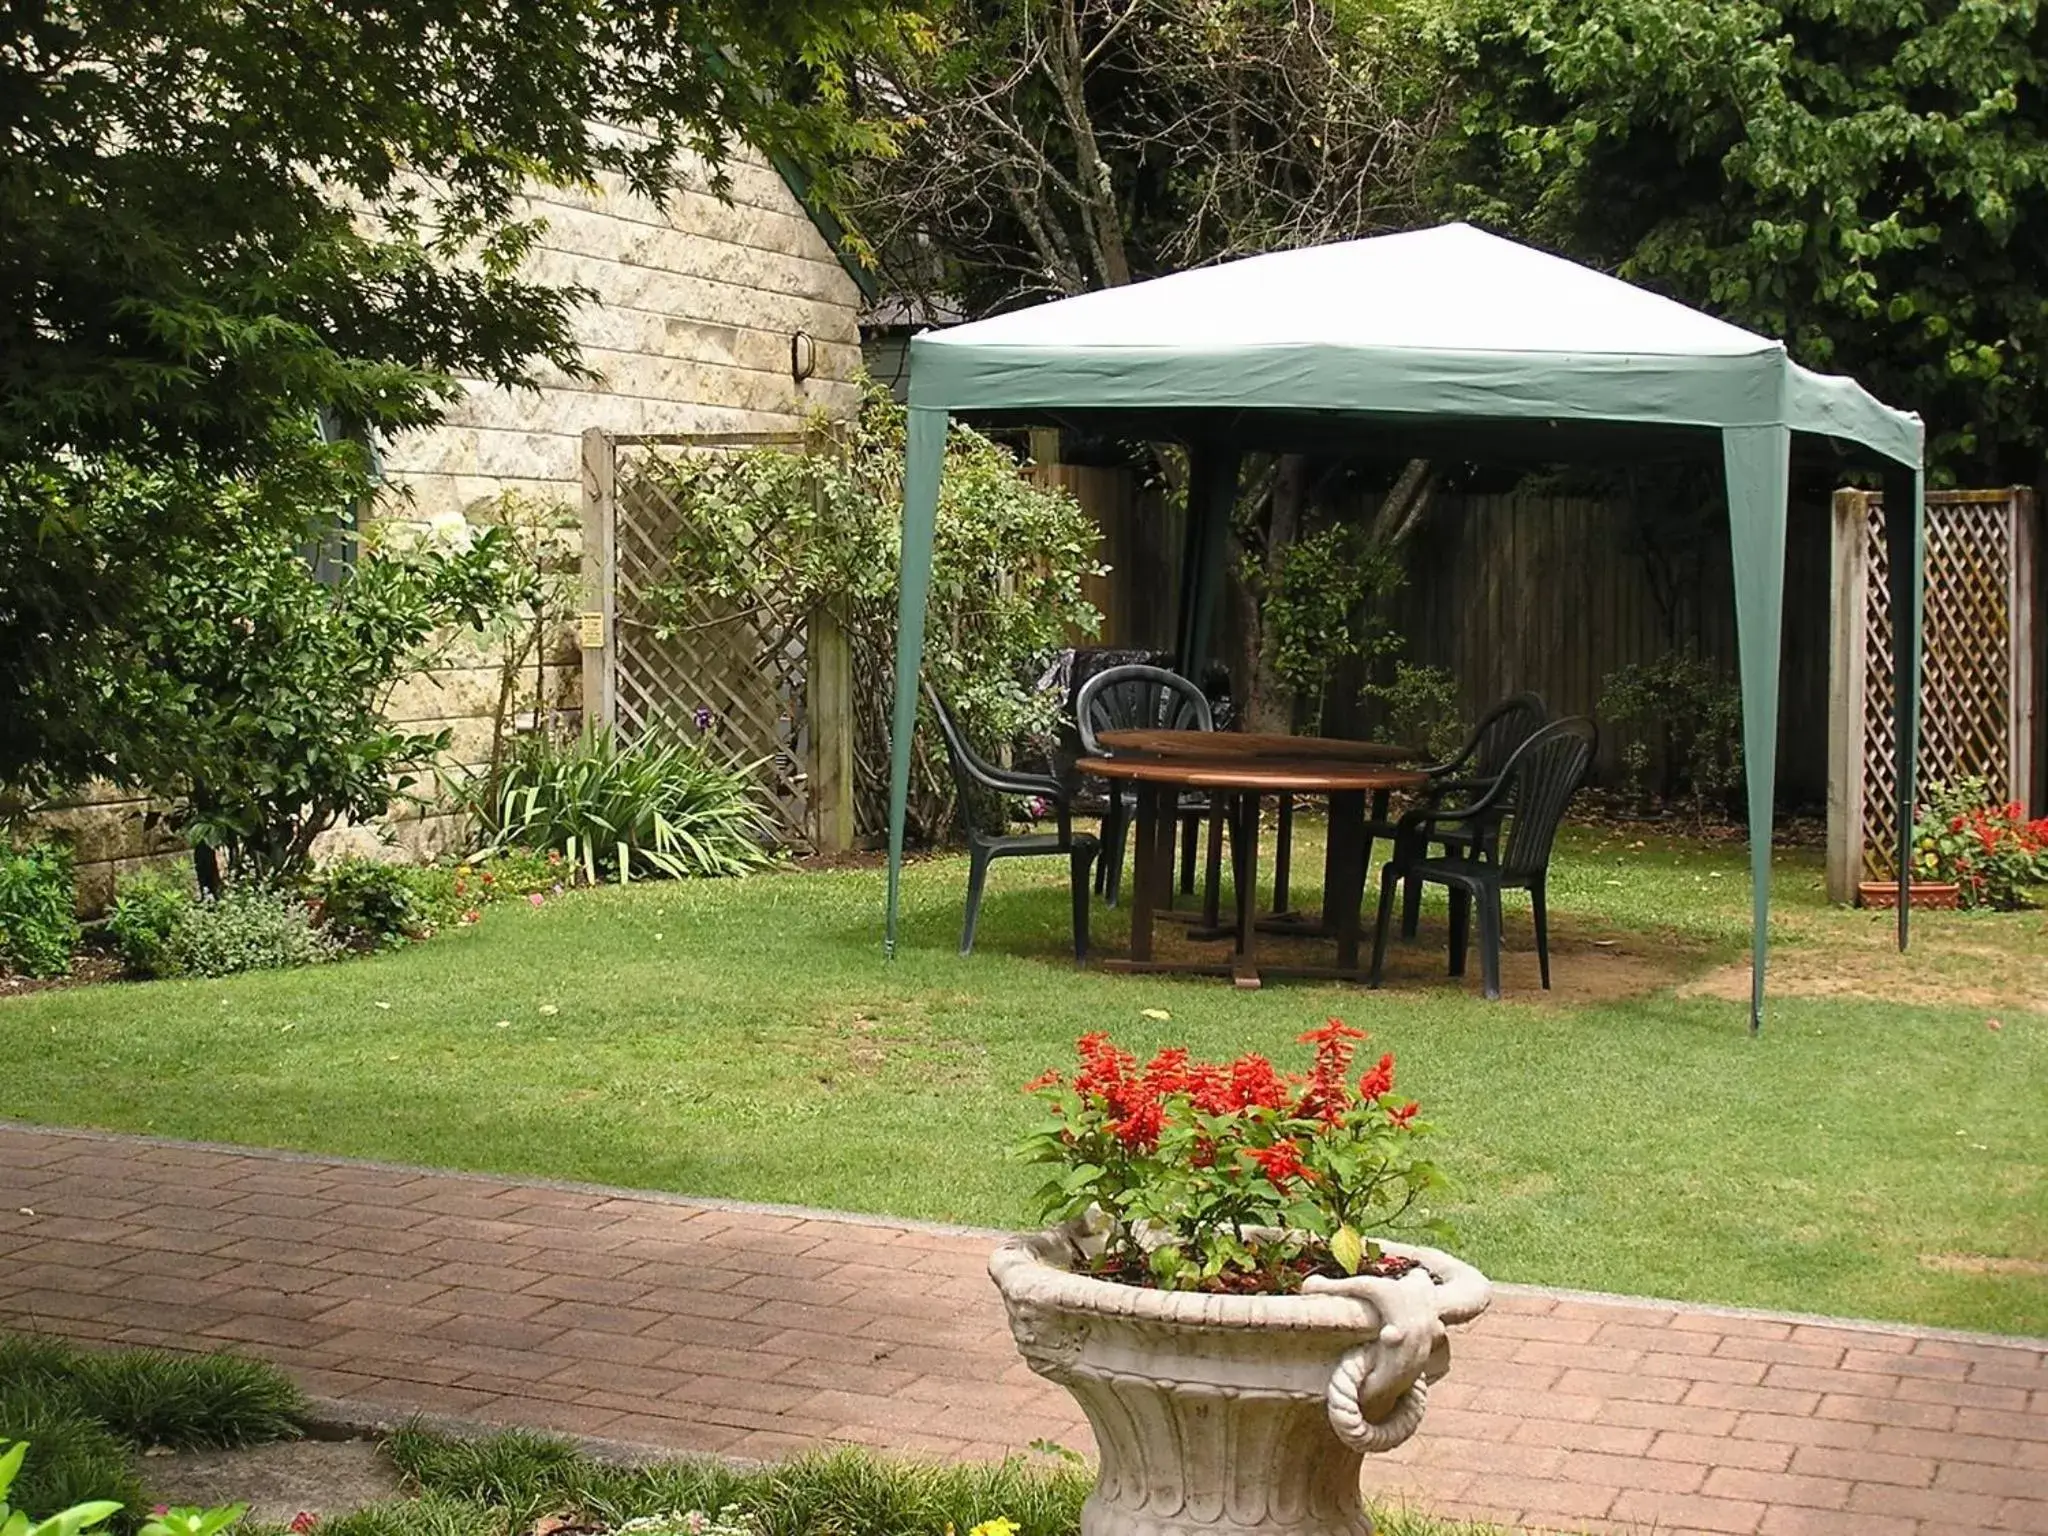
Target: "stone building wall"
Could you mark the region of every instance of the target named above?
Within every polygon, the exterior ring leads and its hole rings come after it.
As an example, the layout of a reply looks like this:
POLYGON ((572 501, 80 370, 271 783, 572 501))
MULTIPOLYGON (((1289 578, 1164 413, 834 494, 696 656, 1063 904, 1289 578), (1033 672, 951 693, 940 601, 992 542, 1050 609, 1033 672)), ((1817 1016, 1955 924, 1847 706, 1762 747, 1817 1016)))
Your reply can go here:
MULTIPOLYGON (((858 401, 861 291, 782 176, 757 156, 732 161, 728 198, 714 197, 700 176, 659 207, 613 183, 594 193, 548 190, 533 197, 530 210, 548 224, 528 269, 537 280, 589 289, 597 296, 573 316, 590 380, 544 370, 538 391, 509 391, 472 381, 440 427, 380 445, 387 486, 374 515, 446 527, 453 515, 480 516, 504 492, 560 507, 568 540, 576 539, 581 432, 594 426, 624 434, 781 431, 799 428, 815 413, 848 414, 858 401), (799 331, 811 338, 812 373, 801 383, 792 375, 792 338, 799 331)), ((452 644, 394 690, 388 711, 396 722, 452 730, 451 757, 460 764, 486 757, 499 681, 499 656, 473 642, 452 644)), ((79 854, 81 899, 90 908, 105 903, 118 871, 164 849, 145 834, 140 803, 88 795, 47 818, 73 836, 79 854)), ((567 630, 551 637, 541 682, 553 705, 577 702, 578 658, 567 630)), ((451 818, 414 809, 395 814, 392 831, 411 849, 434 852, 457 833, 451 818)), ((376 846, 374 829, 355 829, 343 837, 351 845, 376 846)), ((522 682, 522 702, 530 706, 534 687, 530 662, 522 682)))

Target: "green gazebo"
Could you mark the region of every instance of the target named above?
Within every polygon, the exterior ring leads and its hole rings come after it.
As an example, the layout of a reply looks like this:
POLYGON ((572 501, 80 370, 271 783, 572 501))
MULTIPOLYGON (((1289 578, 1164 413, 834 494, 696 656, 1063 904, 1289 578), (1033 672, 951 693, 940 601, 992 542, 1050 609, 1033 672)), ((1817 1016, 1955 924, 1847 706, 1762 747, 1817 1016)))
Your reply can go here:
MULTIPOLYGON (((1433 229, 1254 257, 1036 307, 913 339, 891 782, 887 948, 895 950, 906 801, 939 481, 950 415, 989 425, 1054 425, 1133 440, 1181 442, 1190 453, 1189 516, 1180 587, 1179 654, 1185 667, 1205 659, 1223 584, 1228 520, 1245 451, 1561 462, 1675 459, 1720 453, 1726 479, 1736 597, 1753 883, 1752 1029, 1760 1026, 1764 989, 1787 502, 1793 434, 1822 438, 1883 479, 1893 603, 1901 883, 1907 880, 1918 706, 1923 429, 1918 417, 1886 407, 1852 381, 1802 369, 1775 343, 1609 276, 1459 223, 1433 229)), ((1898 942, 1906 944, 1909 902, 1901 892, 1898 942)))

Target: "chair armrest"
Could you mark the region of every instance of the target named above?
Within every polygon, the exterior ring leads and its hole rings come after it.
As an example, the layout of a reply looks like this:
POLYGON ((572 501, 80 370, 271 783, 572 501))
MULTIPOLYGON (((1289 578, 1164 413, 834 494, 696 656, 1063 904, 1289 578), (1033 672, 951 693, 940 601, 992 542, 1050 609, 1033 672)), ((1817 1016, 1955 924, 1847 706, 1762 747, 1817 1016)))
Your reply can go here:
POLYGON ((1457 754, 1436 764, 1425 765, 1419 770, 1434 779, 1447 776, 1471 759, 1477 751, 1479 743, 1476 737, 1466 743, 1457 754))
POLYGON ((1066 805, 1071 797, 1071 790, 1058 780, 1049 776, 1001 770, 975 776, 988 788, 1001 793, 1041 797, 1056 805, 1066 805))
MULTIPOLYGON (((1507 781, 1504 777, 1488 782, 1479 797, 1465 804, 1448 806, 1433 802, 1403 814, 1398 824, 1401 834, 1413 834, 1438 822, 1459 822, 1480 820, 1490 815, 1504 815, 1506 808, 1499 803, 1504 796, 1507 781)), ((1446 789, 1454 787, 1476 787, 1446 785, 1446 789)))

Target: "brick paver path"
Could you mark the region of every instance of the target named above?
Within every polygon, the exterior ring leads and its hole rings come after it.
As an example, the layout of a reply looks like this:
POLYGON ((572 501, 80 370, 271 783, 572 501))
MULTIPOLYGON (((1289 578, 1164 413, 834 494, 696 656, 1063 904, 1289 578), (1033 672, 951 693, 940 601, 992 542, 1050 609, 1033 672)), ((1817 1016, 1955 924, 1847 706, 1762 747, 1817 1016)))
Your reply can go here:
MULTIPOLYGON (((427 1412, 697 1452, 769 1458, 835 1441, 953 1457, 999 1456, 1041 1438, 1087 1450, 1088 1430, 1067 1398, 1020 1365, 984 1269, 990 1234, 129 1138, 0 1126, 0 1326, 185 1348, 236 1345, 286 1364, 310 1392, 377 1416, 427 1412)), ((1455 1373, 1433 1395, 1424 1432, 1398 1453, 1369 1461, 1369 1490, 1439 1512, 1531 1526, 1766 1536, 1959 1536, 1970 1531, 2048 1533, 2048 1344, 1507 1289, 1484 1320, 1457 1336, 1455 1373)))

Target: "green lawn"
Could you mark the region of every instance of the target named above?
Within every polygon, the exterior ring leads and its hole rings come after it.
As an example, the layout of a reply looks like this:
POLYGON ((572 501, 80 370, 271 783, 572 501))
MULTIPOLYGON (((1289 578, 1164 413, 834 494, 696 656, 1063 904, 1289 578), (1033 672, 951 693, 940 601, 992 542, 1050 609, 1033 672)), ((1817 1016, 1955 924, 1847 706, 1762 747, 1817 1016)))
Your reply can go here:
MULTIPOLYGON (((1004 1155, 1030 1114, 1017 1086, 1100 1027, 1143 1049, 1182 1040, 1204 1053, 1291 1052, 1295 1035, 1336 1012, 1400 1054, 1400 1088, 1423 1099, 1460 1192, 1450 1211, 1463 1250, 1500 1279, 2048 1334, 2048 1019, 2048 926, 2041 914, 1928 916, 1908 962, 1889 952, 1886 917, 1824 908, 1815 854, 1780 856, 1778 973, 1786 979, 1761 1041, 1747 1038, 1739 972, 1748 898, 1742 850, 1578 833, 1569 838, 1556 894, 1560 995, 1544 1001, 1525 986, 1497 1006, 1440 980, 1441 951, 1407 953, 1401 980, 1381 993, 1286 983, 1243 994, 1217 982, 1079 974, 1063 962, 1065 893, 1054 870, 998 865, 976 957, 953 954, 964 869, 957 859, 918 864, 907 873, 905 952, 892 964, 879 957, 880 872, 855 871, 613 890, 490 910, 479 927, 384 957, 299 973, 48 992, 0 1002, 0 1116, 998 1225, 1019 1221, 1031 1171, 1004 1155)), ((1526 913, 1510 910, 1510 946, 1529 947, 1526 913)))

